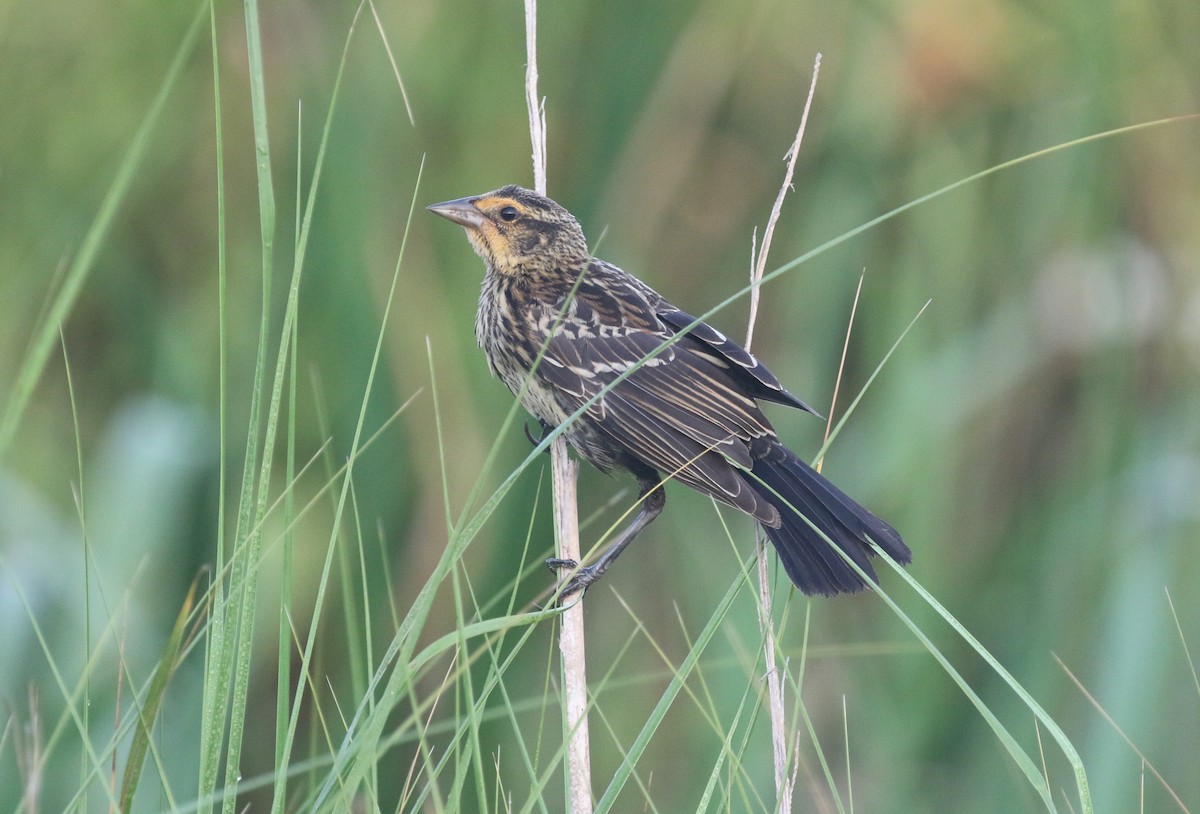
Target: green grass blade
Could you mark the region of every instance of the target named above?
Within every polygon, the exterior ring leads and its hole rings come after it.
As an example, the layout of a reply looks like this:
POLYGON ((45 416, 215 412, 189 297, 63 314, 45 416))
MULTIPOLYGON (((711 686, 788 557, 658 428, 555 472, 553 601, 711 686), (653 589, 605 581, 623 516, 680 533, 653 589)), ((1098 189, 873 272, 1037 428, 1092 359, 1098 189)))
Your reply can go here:
MULTIPOLYGON (((92 645, 91 594, 91 573, 92 553, 87 526, 85 475, 82 437, 80 431, 78 406, 69 356, 64 335, 60 329, 59 337, 61 345, 72 418, 73 435, 75 446, 78 483, 76 499, 82 545, 83 587, 84 628, 83 632, 84 662, 88 661, 92 645)), ((83 697, 88 700, 83 704, 82 717, 83 739, 90 740, 90 669, 83 672, 83 697)), ((89 771, 86 754, 80 754, 80 788, 84 788, 89 771)))
MULTIPOLYGON (((197 584, 194 580, 177 616, 163 653, 154 672, 146 697, 138 713, 138 723, 126 762, 120 798, 120 811, 130 811, 141 773, 144 759, 151 743, 153 725, 159 713, 167 686, 178 663, 188 622, 196 595, 197 584)), ((171 808, 175 807, 172 799, 171 808)))
POLYGON ((740 731, 742 716, 746 711, 748 703, 753 696, 754 683, 747 682, 736 711, 732 720, 726 728, 726 734, 716 760, 715 760, 696 810, 700 814, 709 810, 728 757, 736 757, 733 745, 734 736, 740 731))
MULTIPOLYGON (((256 0, 245 0, 248 64, 257 176, 262 256, 262 309, 243 476, 230 582, 233 619, 222 619, 217 642, 218 654, 205 685, 222 686, 228 675, 233 674, 231 697, 221 692, 205 726, 214 728, 228 716, 226 743, 224 814, 234 813, 249 681, 250 655, 257 594, 257 565, 262 532, 250 528, 257 504, 257 517, 260 521, 267 496, 273 429, 283 382, 277 374, 271 394, 272 407, 268 414, 256 503, 254 477, 259 431, 259 412, 265 378, 266 352, 269 340, 275 218, 275 203, 270 167, 270 157, 262 51, 256 0)), ((208 741, 202 753, 202 795, 212 789, 219 759, 219 741, 208 741)), ((290 297, 277 367, 283 364, 290 336, 290 317, 294 316, 295 304, 290 297)))
MULTIPOLYGON (((1033 761, 923 630, 846 554, 839 548, 798 509, 788 503, 789 509, 808 523, 866 582, 874 587, 877 594, 921 642, 968 698, 988 724, 1042 799, 1049 811, 1055 811, 1052 796, 1045 779, 1033 761)), ((1032 698, 998 662, 903 568, 888 557, 876 546, 872 547, 965 639, 1014 690, 1055 736, 1075 770, 1083 811, 1088 814, 1092 811, 1089 792, 1082 764, 1073 747, 1059 728, 1032 698)), ((820 454, 824 452, 884 365, 927 307, 926 303, 893 344, 828 439, 820 454)), ((818 746, 826 776, 831 776, 818 746)))
POLYGON ((747 581, 742 573, 732 584, 715 608, 713 613, 647 719, 638 735, 596 806, 594 814, 604 814, 612 810, 616 799, 651 739, 704 651, 724 620, 734 600, 747 581))
POLYGON ((1166 590, 1166 596, 1170 610, 1185 660, 1190 670, 1192 680, 1198 699, 1200 699, 1200 675, 1198 675, 1195 661, 1192 657, 1185 634, 1169 590, 1166 590))
MULTIPOLYGON (((53 678, 63 699, 67 702, 64 717, 69 718, 80 735, 83 749, 90 762, 94 774, 102 774, 105 770, 103 758, 97 754, 90 740, 83 738, 84 726, 76 695, 69 690, 60 667, 53 656, 49 641, 30 604, 20 584, 11 572, 5 560, 0 556, 0 570, 8 580, 30 623, 36 638, 45 657, 53 678)), ((106 784, 101 784, 110 804, 115 807, 118 803, 115 791, 106 784)), ((86 786, 82 786, 79 794, 82 795, 86 786)))
MULTIPOLYGON (((967 629, 910 574, 877 546, 873 546, 877 554, 883 558, 959 635, 1005 682, 1052 735, 1069 762, 1074 772, 1081 810, 1085 814, 1091 814, 1093 807, 1085 768, 1076 749, 1059 726, 1033 697, 967 629)), ((1021 750, 1019 764, 1038 792, 1046 802, 1049 810, 1054 810, 1044 779, 1032 760, 1021 750)), ((901 617, 916 633, 915 625, 881 590, 877 592, 901 617)), ((944 661, 943 666, 966 691, 965 682, 944 661)), ((1013 748, 1020 749, 1014 742, 1010 748, 1009 739, 1001 739, 1014 758, 1018 757, 1013 748)), ((968 694, 982 714, 986 709, 973 693, 968 694)), ((928 649, 934 647, 922 633, 918 636, 928 649)), ((941 664, 945 658, 930 649, 941 664)), ((991 725, 994 719, 988 711, 985 717, 991 725)))
MULTIPOLYGON (((228 478, 228 364, 229 345, 227 303, 226 233, 223 138, 219 49, 215 3, 209 0, 211 54, 213 77, 217 237, 218 387, 218 493, 215 574, 206 599, 210 606, 209 623, 206 631, 204 660, 205 678, 202 691, 198 787, 201 799, 209 799, 215 787, 225 720, 225 687, 219 677, 226 674, 221 667, 227 663, 224 586, 223 576, 226 559, 225 537, 227 510, 226 497, 228 478)), ((211 802, 200 810, 211 811, 211 802)))
POLYGON ((199 38, 207 2, 202 2, 178 47, 156 95, 135 134, 65 276, 62 286, 54 297, 43 319, 34 332, 29 348, 15 377, 0 424, 0 461, 4 458, 47 362, 61 327, 69 315, 94 265, 96 258, 145 154, 162 112, 199 38))
MULTIPOLYGON (((414 190, 404 234, 380 328, 361 404, 351 448, 351 454, 344 471, 342 489, 333 521, 333 527, 321 579, 320 586, 302 662, 306 671, 312 652, 326 584, 342 516, 353 478, 353 466, 360 448, 367 409, 381 355, 389 317, 398 283, 413 212, 415 210, 421 174, 420 170, 414 190)), ((319 172, 325 154, 334 109, 353 35, 363 7, 361 2, 348 30, 321 142, 318 152, 317 167, 305 217, 305 225, 301 233, 300 250, 297 255, 297 269, 301 264, 314 202, 319 172)), ((304 692, 298 691, 294 700, 283 752, 286 758, 290 753, 304 692)), ((280 772, 272 811, 283 811, 285 796, 285 775, 280 772)), ((359 774, 345 784, 348 789, 356 789, 363 775, 359 774)), ((328 781, 324 789, 331 790, 328 781)))
MULTIPOLYGON (((1200 112, 1180 116, 1157 119, 1112 129, 1064 142, 1005 161, 941 187, 911 200, 834 237, 765 274, 762 278, 743 287, 698 316, 696 321, 679 332, 675 341, 682 337, 692 326, 708 320, 718 313, 749 294, 752 290, 788 273, 807 262, 850 240, 907 212, 961 188, 973 184, 998 173, 1047 156, 1086 144, 1118 137, 1153 128, 1200 119, 1200 112)), ((649 358, 660 353, 673 341, 657 349, 649 358)), ((620 376, 613 383, 620 381, 620 376)))
POLYGON ((295 530, 295 491, 291 485, 295 482, 296 460, 296 421, 297 409, 296 398, 297 384, 299 319, 293 321, 288 378, 288 427, 287 431, 285 477, 288 485, 284 497, 284 513, 283 552, 280 579, 279 635, 277 656, 276 707, 276 768, 284 765, 284 743, 290 694, 290 676, 292 599, 291 595, 295 530))

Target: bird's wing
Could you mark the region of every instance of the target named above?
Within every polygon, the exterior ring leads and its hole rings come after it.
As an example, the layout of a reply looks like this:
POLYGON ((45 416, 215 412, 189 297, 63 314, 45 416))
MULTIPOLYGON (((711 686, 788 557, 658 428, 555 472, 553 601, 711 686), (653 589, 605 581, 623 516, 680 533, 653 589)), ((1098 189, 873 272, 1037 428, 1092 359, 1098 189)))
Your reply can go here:
POLYGON ((696 340, 696 344, 707 349, 728 366, 735 379, 754 397, 798 408, 819 416, 816 410, 783 388, 775 375, 753 355, 738 344, 716 329, 664 301, 656 309, 657 318, 674 332, 686 331, 688 335, 696 340))
POLYGON ((611 385, 587 411, 589 421, 627 451, 658 471, 768 522, 777 522, 777 513, 752 490, 739 471, 753 466, 748 444, 753 438, 774 437, 774 432, 754 401, 729 374, 728 366, 707 348, 687 339, 654 353, 669 340, 667 333, 565 321, 549 341, 537 373, 573 411, 611 385))

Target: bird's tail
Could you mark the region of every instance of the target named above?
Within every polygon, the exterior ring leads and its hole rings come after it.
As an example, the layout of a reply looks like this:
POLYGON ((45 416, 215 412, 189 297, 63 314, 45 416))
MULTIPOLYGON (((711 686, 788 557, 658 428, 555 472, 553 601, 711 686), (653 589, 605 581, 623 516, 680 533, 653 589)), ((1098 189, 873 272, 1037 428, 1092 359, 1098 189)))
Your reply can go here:
POLYGON ((823 537, 822 533, 874 580, 875 575, 868 558, 874 553, 867 542, 868 538, 899 563, 906 564, 911 561, 911 552, 893 528, 853 500, 782 445, 774 444, 768 454, 756 460, 748 479, 755 490, 778 510, 782 521, 778 528, 763 525, 790 578, 803 593, 828 595, 862 590, 867 583, 823 537))

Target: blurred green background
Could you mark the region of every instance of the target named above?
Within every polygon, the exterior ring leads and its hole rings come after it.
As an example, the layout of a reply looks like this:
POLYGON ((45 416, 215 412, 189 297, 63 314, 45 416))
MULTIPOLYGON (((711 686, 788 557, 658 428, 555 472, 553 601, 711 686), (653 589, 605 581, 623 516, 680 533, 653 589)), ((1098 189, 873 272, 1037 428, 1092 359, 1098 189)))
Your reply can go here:
MULTIPOLYGON (((1200 806, 1200 691, 1194 672, 1200 616, 1200 126, 1192 119, 1088 143, 1011 168, 908 211, 815 257, 765 288, 754 348, 791 390, 827 410, 859 274, 867 270, 837 411, 839 415, 926 300, 933 300, 831 447, 824 472, 900 529, 915 553, 911 570, 1041 701, 1081 750, 1099 812, 1176 810, 1143 765, 1054 660, 1065 663, 1190 807, 1200 806), (1194 655, 1188 664, 1168 593, 1194 655)), ((610 1, 542 4, 539 28, 541 91, 547 98, 550 194, 578 216, 599 252, 698 314, 746 285, 752 233, 766 224, 818 51, 824 55, 812 117, 771 253, 771 269, 913 198, 1006 160, 1115 127, 1200 112, 1200 6, 1192 0, 1021 3, 987 0, 848 3, 610 1)), ((97 644, 110 617, 129 672, 139 684, 152 670, 191 580, 215 557, 219 461, 216 159, 211 44, 200 36, 0 468, 0 809, 13 810, 65 704, 48 656, 71 688, 89 668, 92 725, 102 741, 119 705, 116 644, 97 644), (84 535, 92 550, 91 631, 84 630, 84 535), (77 437, 62 350, 69 359, 78 417, 77 437)), ((297 455, 307 461, 328 438, 334 464, 347 455, 409 207, 531 181, 524 85, 523 11, 514 0, 397 0, 377 8, 412 106, 412 124, 376 23, 365 13, 353 38, 317 201, 300 296, 297 455)), ((109 5, 12 0, 0 6, 0 388, 7 406, 13 379, 194 14, 195 5, 134 0, 109 5)), ((356 464, 356 514, 369 550, 387 552, 372 635, 385 644, 394 629, 385 597, 406 609, 447 541, 443 477, 456 518, 513 401, 474 346, 474 309, 482 267, 457 229, 418 210, 411 227, 366 429, 377 428, 415 393, 415 401, 356 464), (439 463, 429 359, 435 369, 447 466, 439 463)), ((814 602, 803 698, 844 789, 848 764, 857 809, 876 812, 1033 811, 1040 805, 977 713, 875 596, 814 602)), ((588 598, 589 657, 601 673, 621 655, 594 722, 597 789, 612 773, 670 675, 613 588, 671 658, 679 658, 752 547, 750 522, 730 516, 742 549, 731 551, 706 499, 672 488, 667 511, 588 598)), ((278 228, 274 306, 281 314, 295 231, 295 199, 305 193, 354 3, 278 2, 261 7, 278 228)), ((224 2, 216 10, 222 89, 229 281, 229 495, 236 495, 257 338, 262 268, 243 9, 224 2)), ((533 557, 546 557, 552 541, 547 478, 532 466, 468 550, 464 566, 479 596, 492 597, 513 579, 532 517, 533 557)), ((638 769, 659 811, 693 810, 722 739, 683 701, 663 725, 638 769)), ((159 737, 166 774, 184 800, 195 790, 198 653, 177 674, 159 737)), ((1034 721, 1004 686, 890 573, 882 578, 1024 742, 1035 744, 1034 721)), ((720 710, 735 709, 759 640, 748 593, 705 658, 704 679, 720 710)), ((259 617, 262 658, 252 679, 244 775, 271 770, 276 612, 259 617)), ((303 631, 333 514, 325 497, 298 527, 293 591, 303 631)), ((70 724, 42 767, 40 810, 61 810, 79 786, 79 732, 70 724)), ((580 483, 586 547, 633 498, 628 484, 585 471, 580 483)), ((318 672, 331 696, 345 690, 342 610, 323 618, 318 672)), ((771 413, 785 441, 809 457, 821 446, 821 422, 780 410, 771 413)), ((766 728, 759 726, 744 769, 764 799, 773 795, 766 728)), ((514 425, 484 481, 493 489, 530 449, 514 425)), ((550 632, 512 668, 540 701, 550 632)), ((833 810, 816 768, 801 774, 798 810, 833 810)), ((712 321, 743 336, 749 301, 744 297, 712 321)), ((278 548, 267 559, 262 607, 278 601, 278 548)), ((403 776, 414 754, 403 747, 383 756, 381 774, 403 776)), ((1047 748, 1058 801, 1074 798, 1059 756, 1047 748)), ((798 654, 804 601, 797 598, 784 645, 798 654)), ((484 733, 487 747, 515 760, 501 727, 484 733)), ((519 587, 523 602, 551 578, 538 568, 519 587)), ((643 793, 631 784, 622 810, 644 810, 643 793)), ((299 503, 323 485, 319 475, 296 485, 299 503)), ((166 806, 148 790, 144 811, 166 806)))

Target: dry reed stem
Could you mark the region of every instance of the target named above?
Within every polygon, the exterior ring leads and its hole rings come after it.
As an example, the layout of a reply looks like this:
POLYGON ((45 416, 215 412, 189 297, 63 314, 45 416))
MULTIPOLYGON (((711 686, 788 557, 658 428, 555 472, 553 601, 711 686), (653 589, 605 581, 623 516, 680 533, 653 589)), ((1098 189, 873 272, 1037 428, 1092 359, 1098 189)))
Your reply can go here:
POLYGON ((1144 772, 1147 768, 1159 782, 1164 791, 1168 794, 1183 813, 1188 814, 1189 809, 1180 797, 1164 777, 1149 761, 1144 753, 1117 723, 1097 699, 1076 676, 1057 654, 1052 652, 1052 656, 1070 680, 1125 743, 1141 760, 1144 772))
MULTIPOLYGON (((583 600, 580 596, 561 616, 560 641, 567 754, 567 779, 569 811, 573 814, 591 814, 593 807, 591 787, 590 750, 587 711, 588 702, 583 614, 583 600)), ((558 558, 582 561, 579 541, 576 490, 578 463, 569 457, 566 438, 560 435, 551 445, 554 518, 558 558)), ((524 0, 527 52, 526 97, 530 126, 535 191, 546 195, 546 147, 544 102, 539 98, 536 50, 536 0, 524 0)))
MULTIPOLYGON (((764 649, 774 761, 774 774, 778 803, 777 812, 791 812, 796 776, 788 777, 788 751, 783 687, 778 670, 767 559, 766 541, 760 532, 757 537, 759 588, 759 620, 764 642, 764 649)), ((821 55, 817 54, 814 63, 813 74, 798 130, 787 156, 788 163, 784 179, 772 209, 751 273, 752 290, 745 347, 750 350, 755 326, 761 281, 764 274, 772 237, 787 191, 791 189, 796 161, 805 130, 820 69, 821 55)))

